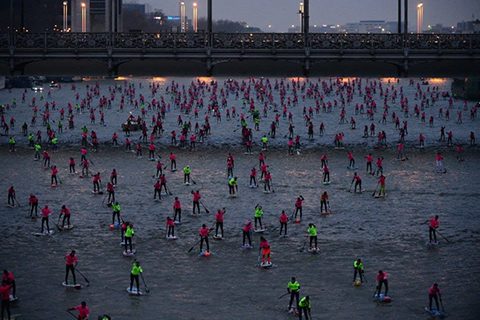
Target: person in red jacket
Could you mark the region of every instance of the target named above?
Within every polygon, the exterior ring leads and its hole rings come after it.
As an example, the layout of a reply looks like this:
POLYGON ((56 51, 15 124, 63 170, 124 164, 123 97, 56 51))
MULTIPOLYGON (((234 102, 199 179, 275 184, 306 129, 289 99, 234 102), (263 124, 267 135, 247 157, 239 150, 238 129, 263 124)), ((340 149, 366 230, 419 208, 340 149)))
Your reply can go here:
POLYGON ((160 194, 163 188, 165 190, 165 194, 169 194, 168 190, 166 185, 167 181, 165 174, 161 174, 160 177, 160 194))
POLYGON ((181 204, 179 199, 177 198, 179 197, 175 197, 174 203, 173 206, 174 212, 174 216, 173 220, 178 223, 181 223, 181 204), (178 215, 178 219, 177 221, 177 217, 178 215))
POLYGON ((321 206, 321 213, 328 213, 329 209, 328 207, 329 205, 329 200, 328 193, 325 191, 321 196, 320 202, 321 206))
POLYGON ((365 155, 366 162, 367 160, 366 169, 367 173, 369 173, 373 175, 373 169, 372 167, 373 157, 371 153, 369 153, 366 157, 365 155))
POLYGON ((167 233, 167 239, 175 237, 174 232, 175 225, 175 221, 170 217, 167 217, 166 221, 167 233))
POLYGON ((67 226, 69 226, 71 225, 70 220, 71 214, 70 210, 66 205, 62 205, 61 211, 60 212, 60 216, 64 215, 63 216, 62 225, 62 229, 64 228, 65 224, 65 222, 67 222, 67 226))
POLYGON ((56 166, 54 164, 51 168, 51 186, 54 187, 58 185, 57 174, 58 174, 58 170, 56 166))
POLYGON ((250 235, 253 229, 252 221, 250 220, 248 220, 245 224, 242 229, 243 235, 243 247, 246 248, 252 248, 251 237, 250 235), (248 240, 248 245, 245 244, 247 238, 248 240))
POLYGON ((209 245, 208 236, 210 231, 206 225, 204 224, 203 224, 199 231, 200 239, 200 253, 204 252, 203 251, 203 245, 204 241, 206 245, 206 250, 205 255, 208 255, 210 251, 209 250, 209 245))
POLYGON ((301 221, 303 212, 303 203, 304 199, 303 196, 299 195, 301 196, 297 197, 295 204, 295 213, 294 218, 295 216, 295 222, 298 223, 301 221), (299 214, 299 218, 297 218, 297 214, 299 214))
POLYGON ((438 302, 439 297, 441 302, 441 295, 440 290, 437 283, 435 283, 429 288, 428 292, 429 302, 429 308, 431 312, 432 310, 432 300, 435 300, 435 305, 436 303, 437 310, 440 310, 439 305, 439 300, 438 302))
POLYGON ((76 283, 75 268, 78 262, 78 258, 74 249, 70 253, 65 256, 66 271, 65 278, 65 284, 68 284, 68 277, 70 270, 73 278, 73 284, 76 285, 76 283))
POLYGON ((161 200, 161 186, 159 178, 154 185, 154 200, 156 199, 157 193, 158 195, 159 200, 161 200))
POLYGON ((172 152, 170 152, 170 157, 169 155, 170 163, 171 171, 173 172, 177 170, 176 167, 176 155, 172 152))
POLYGON ((110 177, 110 181, 113 186, 116 186, 118 182, 117 181, 117 177, 118 175, 116 169, 114 168, 111 173, 110 177))
POLYGON ((78 311, 78 313, 77 320, 84 320, 88 319, 90 312, 90 311, 85 301, 82 301, 80 305, 73 307, 69 308, 68 311, 72 311, 74 310, 78 311))
POLYGON ((45 232, 44 231, 44 224, 46 224, 47 232, 50 233, 49 224, 49 216, 52 212, 48 205, 45 205, 41 212, 42 213, 41 228, 41 233, 45 232))
POLYGON ((69 173, 71 174, 75 174, 76 172, 75 167, 75 163, 76 165, 74 158, 72 157, 70 157, 69 162, 69 173))
POLYGON ((29 200, 30 210, 30 217, 33 218, 33 213, 35 210, 35 217, 38 217, 38 199, 34 194, 30 194, 29 200))
POLYGON ((11 286, 11 294, 14 299, 16 298, 16 285, 15 278, 13 272, 9 272, 7 269, 3 270, 2 279, 2 283, 5 283, 11 286))
POLYGON ((101 181, 100 172, 96 172, 98 173, 94 175, 92 180, 93 182, 93 191, 94 193, 98 193, 100 190, 100 185, 101 181))
POLYGON ((251 170, 250 177, 250 187, 253 188, 259 187, 257 185, 256 177, 257 175, 257 171, 255 167, 254 166, 251 170))
POLYGON ((156 164, 156 172, 155 176, 156 178, 160 177, 161 174, 163 174, 163 163, 159 160, 161 159, 159 159, 156 164))
POLYGON ((358 175, 356 171, 352 180, 352 185, 355 181, 354 190, 355 194, 357 191, 357 186, 360 194, 362 191, 362 181, 359 175, 358 175))
POLYGON ((13 186, 10 186, 9 190, 8 188, 8 195, 7 202, 9 206, 13 207, 15 206, 16 196, 15 190, 13 186))
POLYGON ((197 214, 195 209, 197 208, 198 212, 199 215, 200 213, 200 202, 201 196, 199 190, 195 191, 192 191, 193 197, 193 215, 197 214))
POLYGON ((224 216, 226 209, 224 208, 222 209, 218 209, 218 210, 215 216, 216 223, 215 232, 215 238, 220 238, 221 240, 224 236, 224 230, 223 226, 224 220, 224 216), (221 236, 218 235, 218 234, 219 228, 221 232, 221 236))
POLYGON ((431 244, 432 242, 436 244, 437 243, 436 230, 438 229, 439 225, 439 217, 438 215, 434 215, 436 216, 430 218, 429 223, 429 240, 431 244))
POLYGON ((387 273, 382 271, 380 269, 376 277, 377 285, 377 292, 376 290, 377 297, 380 297, 382 286, 383 285, 385 285, 385 292, 384 296, 387 296, 388 294, 388 286, 387 273))
POLYGON ((280 234, 281 236, 283 230, 284 232, 284 237, 288 236, 287 235, 287 229, 288 219, 289 219, 287 214, 286 214, 285 210, 282 210, 280 217, 280 234))
POLYGON ((5 311, 9 320, 11 319, 10 304, 10 293, 11 285, 5 282, 2 282, 2 284, 0 287, 0 293, 2 301, 1 304, 1 319, 5 319, 4 316, 5 311))
POLYGON ((155 159, 155 145, 152 143, 150 143, 149 148, 149 159, 151 160, 155 159))
POLYGON ((112 182, 108 182, 106 188, 106 189, 108 193, 107 205, 111 205, 111 203, 115 202, 115 193, 114 184, 113 186, 112 182))

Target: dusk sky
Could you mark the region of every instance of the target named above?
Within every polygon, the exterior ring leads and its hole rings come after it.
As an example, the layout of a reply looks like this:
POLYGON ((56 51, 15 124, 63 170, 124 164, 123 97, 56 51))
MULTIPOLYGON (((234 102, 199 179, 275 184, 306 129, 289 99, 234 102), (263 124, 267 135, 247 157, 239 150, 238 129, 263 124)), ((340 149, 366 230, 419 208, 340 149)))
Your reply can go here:
MULTIPOLYGON (((238 21, 243 21, 266 30, 268 25, 272 24, 272 31, 285 32, 291 24, 299 25, 298 6, 300 1, 290 0, 213 0, 213 13, 214 19, 228 19, 238 21)), ((396 20, 397 8, 397 0, 310 0, 310 17, 311 25, 318 24, 341 24, 363 20, 396 20)), ((424 0, 424 25, 440 23, 447 25, 456 25, 457 21, 472 20, 472 13, 476 18, 480 18, 480 0, 424 0)), ((137 0, 133 1, 125 0, 125 2, 148 3, 152 8, 159 8, 169 15, 178 15, 178 0, 137 0)), ((414 28, 416 21, 416 5, 421 1, 409 1, 409 21, 410 28, 414 28)), ((206 0, 198 0, 199 8, 199 17, 206 16, 206 0)), ((187 16, 191 17, 192 6, 193 0, 185 0, 187 11, 187 16)))

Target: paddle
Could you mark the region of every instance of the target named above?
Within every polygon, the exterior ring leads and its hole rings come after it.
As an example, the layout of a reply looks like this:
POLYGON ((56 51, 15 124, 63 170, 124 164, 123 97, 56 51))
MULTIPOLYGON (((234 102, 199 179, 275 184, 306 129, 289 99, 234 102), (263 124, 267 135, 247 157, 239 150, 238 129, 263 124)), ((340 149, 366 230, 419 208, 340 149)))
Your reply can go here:
POLYGON ((77 266, 76 268, 75 268, 78 273, 82 276, 85 281, 86 281, 88 287, 90 284, 90 283, 88 279, 86 277, 78 268, 77 266))
POLYGON ((372 196, 373 198, 375 196, 377 188, 378 188, 379 183, 378 182, 376 188, 375 188, 373 193, 372 196))
POLYGON ((173 195, 173 194, 165 184, 165 189, 166 189, 169 195, 173 195))
POLYGON ((141 278, 143 283, 145 287, 145 290, 148 294, 150 291, 145 281, 142 273, 140 273, 141 278))
POLYGON ((201 239, 199 240, 189 249, 187 253, 189 253, 200 243, 201 239))
POLYGON ((195 180, 191 179, 192 182, 195 186, 197 184, 195 180))
POLYGON ((290 294, 289 292, 288 292, 284 294, 277 298, 280 299, 290 294))
POLYGON ((305 239, 302 247, 300 250, 300 252, 304 252, 308 238, 308 234, 306 237, 305 235, 305 239))
POLYGON ((79 318, 75 315, 69 310, 65 311, 75 319, 77 319, 79 318))
POLYGON ((444 239, 449 243, 451 242, 437 230, 436 232, 444 239))
POLYGON ((16 198, 17 197, 14 198, 16 203, 17 203, 18 207, 22 207, 16 198))
POLYGON ((201 200, 199 201, 202 206, 205 210, 208 215, 210 212, 208 209, 201 200))
POLYGON ((62 216, 62 213, 60 213, 58 220, 56 224, 56 226, 59 231, 64 231, 62 230, 64 229, 60 228, 59 223, 62 216))
POLYGON ((442 309, 442 313, 443 311, 445 314, 445 309, 443 303, 443 299, 442 301, 441 295, 439 295, 440 303, 442 309))
POLYGON ((351 192, 351 189, 354 181, 353 179, 349 188, 349 192, 351 192))

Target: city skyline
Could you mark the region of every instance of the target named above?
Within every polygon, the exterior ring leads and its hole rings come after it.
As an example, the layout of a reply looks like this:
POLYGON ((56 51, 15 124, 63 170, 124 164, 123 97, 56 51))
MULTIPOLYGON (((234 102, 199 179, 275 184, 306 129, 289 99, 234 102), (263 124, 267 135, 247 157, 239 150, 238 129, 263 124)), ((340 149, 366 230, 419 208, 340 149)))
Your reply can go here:
MULTIPOLYGON (((298 9, 300 1, 284 0, 245 0, 241 2, 233 0, 223 0, 219 1, 213 0, 213 20, 226 19, 236 21, 243 21, 253 26, 278 32, 285 32, 292 25, 299 25, 298 9)), ((310 24, 344 24, 350 22, 357 22, 361 20, 374 20, 397 21, 397 0, 388 1, 382 0, 364 0, 353 3, 349 0, 338 0, 329 4, 328 8, 323 7, 325 1, 310 1, 310 24)), ((449 0, 427 0, 423 1, 409 1, 409 27, 411 32, 416 30, 416 7, 419 2, 423 3, 425 9, 423 18, 424 26, 437 24, 454 25, 458 22, 480 18, 480 1, 472 0, 459 0, 454 3, 449 0)), ((150 5, 152 9, 161 9, 167 15, 178 15, 179 5, 179 0, 137 0, 128 2, 146 3, 150 5)), ((190 19, 193 1, 198 3, 198 14, 199 18, 206 16, 206 1, 186 0, 187 15, 190 19)))

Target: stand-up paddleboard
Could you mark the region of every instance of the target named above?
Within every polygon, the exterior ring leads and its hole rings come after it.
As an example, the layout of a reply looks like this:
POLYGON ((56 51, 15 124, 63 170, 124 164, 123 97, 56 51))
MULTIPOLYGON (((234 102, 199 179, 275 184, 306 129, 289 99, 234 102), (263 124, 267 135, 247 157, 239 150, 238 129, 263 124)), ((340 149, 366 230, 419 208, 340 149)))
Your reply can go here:
POLYGON ((55 232, 52 230, 48 231, 50 232, 44 231, 43 233, 39 232, 36 232, 32 233, 33 235, 38 236, 48 236, 53 234, 55 232))
POLYGON ((386 198, 387 194, 386 193, 383 195, 376 195, 373 197, 378 198, 386 198))
POLYGON ((110 224, 109 227, 109 229, 113 231, 113 230, 118 229, 120 228, 120 224, 117 222, 113 223, 115 224, 110 224))
POLYGON ((174 221, 175 225, 180 225, 183 223, 180 221, 174 221))
POLYGON ((257 233, 262 233, 266 231, 268 229, 264 228, 260 228, 262 229, 254 229, 254 232, 257 233))
POLYGON ((178 238, 179 237, 175 236, 169 235, 171 236, 166 236, 166 239, 169 240, 177 240, 178 238))
POLYGON ((229 194, 229 196, 227 197, 232 198, 236 198, 237 196, 237 194, 229 194))
POLYGON ((149 158, 149 161, 155 161, 155 158, 149 158))
POLYGON ((191 183, 188 182, 184 183, 186 186, 189 186, 190 184, 191 183))
POLYGON ((253 188, 258 188, 258 185, 251 185, 248 187, 253 188))
POLYGON ((447 315, 444 314, 446 313, 435 308, 432 308, 431 310, 427 307, 424 308, 424 309, 426 313, 427 313, 432 317, 436 317, 443 318, 447 315))
POLYGON ((271 191, 265 190, 264 189, 263 193, 267 194, 271 193, 271 191))
POLYGON ((331 181, 326 181, 321 183, 323 183, 323 185, 330 185, 331 183, 331 181))
POLYGON ((316 254, 320 251, 320 248, 316 247, 318 248, 310 248, 307 250, 309 253, 316 254))
POLYGON ((18 296, 15 296, 14 298, 14 296, 10 294, 9 297, 9 301, 12 302, 10 303, 15 302, 19 300, 18 296))
POLYGON ((136 287, 132 287, 132 290, 130 290, 130 287, 127 287, 126 290, 129 294, 130 295, 143 295, 143 294, 142 290, 140 290, 136 287))
POLYGON ((68 225, 67 225, 63 227, 59 225, 58 226, 59 229, 62 230, 70 230, 74 228, 74 225, 72 224, 68 225))
POLYGON ((347 169, 350 170, 358 170, 358 168, 357 167, 353 167, 347 166, 347 169))
POLYGON ((200 255, 198 256, 203 257, 209 257, 213 254, 211 253, 213 252, 204 250, 198 254, 200 255))
POLYGON ((386 296, 383 294, 378 295, 377 292, 374 296, 374 301, 377 302, 384 303, 388 303, 392 302, 392 298, 390 296, 386 296))
POLYGON ((346 148, 344 147, 334 147, 335 150, 343 150, 346 148))
POLYGON ((248 244, 244 244, 246 245, 242 245, 241 248, 241 249, 246 250, 253 249, 253 246, 248 244))
POLYGON ((176 169, 172 169, 171 172, 176 172, 178 170, 176 169))
POLYGON ((82 285, 77 283, 78 284, 69 284, 65 282, 62 282, 62 285, 65 287, 70 288, 81 289, 82 287, 82 285))
POLYGON ((131 251, 129 250, 127 251, 123 251, 123 256, 127 257, 131 257, 135 255, 136 251, 136 250, 131 251))
POLYGON ((330 211, 324 211, 319 214, 323 216, 327 216, 333 213, 330 211))
POLYGON ((263 262, 259 264, 259 267, 265 269, 267 269, 275 267, 277 265, 275 265, 271 262, 263 262))
POLYGON ((215 240, 223 240, 223 237, 220 235, 214 235, 213 238, 215 240))
POLYGON ((353 286, 358 287, 359 287, 363 284, 362 283, 360 279, 356 279, 353 283, 353 286))
MULTIPOLYGON (((125 246, 125 242, 123 241, 121 241, 120 244, 120 246, 124 247, 125 246)), ((132 242, 132 246, 135 246, 137 244, 134 242, 132 242)), ((127 246, 129 246, 128 244, 127 246)))

